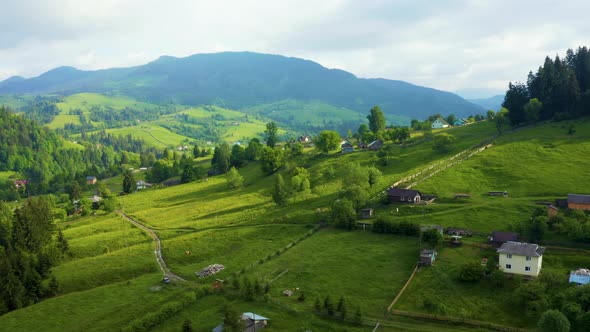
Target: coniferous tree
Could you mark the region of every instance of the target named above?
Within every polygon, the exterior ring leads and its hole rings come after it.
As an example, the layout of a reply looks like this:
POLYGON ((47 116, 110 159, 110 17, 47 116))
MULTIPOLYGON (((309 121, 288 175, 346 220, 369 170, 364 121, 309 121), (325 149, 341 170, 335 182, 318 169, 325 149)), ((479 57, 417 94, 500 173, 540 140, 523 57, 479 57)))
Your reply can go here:
POLYGON ((135 181, 133 175, 130 170, 126 170, 124 174, 123 181, 123 191, 125 194, 129 194, 133 192, 135 184, 135 181))
POLYGON ((273 200, 277 206, 287 206, 288 191, 283 178, 281 174, 278 174, 275 181, 274 188, 272 195, 273 200))
POLYGON ((525 104, 529 101, 529 97, 528 88, 523 84, 518 82, 514 84, 510 82, 508 91, 506 93, 504 101, 501 107, 508 109, 509 113, 508 114, 510 122, 513 126, 520 125, 526 121, 526 115, 524 109, 525 104))

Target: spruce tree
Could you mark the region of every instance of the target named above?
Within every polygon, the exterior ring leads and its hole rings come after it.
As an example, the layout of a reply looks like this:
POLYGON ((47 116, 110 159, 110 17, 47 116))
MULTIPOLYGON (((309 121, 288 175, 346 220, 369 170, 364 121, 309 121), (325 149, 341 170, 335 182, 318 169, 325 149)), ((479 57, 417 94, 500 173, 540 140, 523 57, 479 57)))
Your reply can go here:
POLYGON ((130 170, 126 170, 124 174, 123 183, 123 193, 128 194, 132 193, 134 188, 135 182, 133 175, 130 170))
POLYGON ((278 174, 275 181, 274 189, 272 195, 273 200, 277 206, 287 206, 288 191, 283 178, 281 174, 278 174))

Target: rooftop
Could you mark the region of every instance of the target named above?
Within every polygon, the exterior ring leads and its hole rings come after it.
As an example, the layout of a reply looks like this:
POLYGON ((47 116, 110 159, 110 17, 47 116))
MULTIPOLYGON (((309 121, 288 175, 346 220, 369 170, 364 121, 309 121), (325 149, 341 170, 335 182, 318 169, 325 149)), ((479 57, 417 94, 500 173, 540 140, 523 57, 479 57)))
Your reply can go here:
POLYGON ((497 251, 498 253, 502 253, 522 256, 535 257, 541 257, 545 251, 545 247, 541 247, 536 244, 532 244, 521 242, 506 241, 497 251))
POLYGON ((575 271, 572 271, 571 274, 573 274, 583 276, 590 276, 590 269, 587 269, 581 268, 575 271))
POLYGON ((490 236, 491 240, 491 241, 498 242, 503 242, 512 241, 514 242, 518 240, 518 233, 509 232, 501 231, 493 231, 490 236))
POLYGON ((590 195, 574 194, 569 193, 568 196, 568 200, 567 198, 568 203, 581 204, 590 204, 590 195))
POLYGON ((416 190, 399 188, 397 187, 393 187, 388 190, 388 195, 391 196, 413 196, 420 195, 420 192, 416 190))

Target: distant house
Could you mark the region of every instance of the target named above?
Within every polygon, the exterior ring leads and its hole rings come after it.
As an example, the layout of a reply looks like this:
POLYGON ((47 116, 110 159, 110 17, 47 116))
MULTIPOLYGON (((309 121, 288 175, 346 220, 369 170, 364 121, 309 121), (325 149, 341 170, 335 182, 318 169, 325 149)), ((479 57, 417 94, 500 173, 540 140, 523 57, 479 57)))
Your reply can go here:
POLYGON ((420 254, 420 258, 419 262, 421 266, 429 266, 433 265, 436 258, 437 252, 433 249, 424 249, 426 250, 422 250, 420 254))
POLYGON ((94 176, 87 176, 86 179, 86 183, 92 185, 96 183, 97 182, 97 178, 94 176))
POLYGON ((506 191, 491 191, 487 193, 489 194, 487 195, 492 196, 499 196, 508 197, 508 192, 506 191))
POLYGON ((300 136, 298 139, 299 142, 304 143, 311 142, 311 137, 306 135, 302 135, 304 136, 300 136))
POLYGON ((374 210, 371 208, 361 209, 361 218, 364 219, 368 219, 372 217, 373 215, 374 210))
POLYGON ((358 147, 358 148, 362 149, 366 149, 367 148, 367 144, 361 141, 359 141, 357 145, 358 147))
POLYGON ((373 150, 373 151, 381 149, 384 143, 382 140, 378 139, 368 144, 367 147, 369 150, 373 150))
POLYGON ((136 190, 141 190, 150 188, 153 185, 150 183, 148 183, 143 180, 138 180, 136 184, 136 190))
POLYGON ((388 196, 391 203, 399 202, 412 203, 420 203, 421 199, 421 194, 418 190, 406 189, 395 187, 393 187, 388 190, 388 196))
POLYGON ((28 184, 28 180, 15 180, 14 183, 16 189, 18 190, 22 188, 28 184))
POLYGON ((548 218, 554 217, 558 214, 559 210, 557 207, 551 204, 547 206, 547 214, 548 218))
POLYGON ((431 127, 434 129, 436 129, 447 128, 451 126, 443 119, 439 117, 432 122, 431 127))
POLYGON ((580 210, 584 210, 589 211, 590 209, 590 195, 574 194, 568 194, 567 201, 567 207, 570 209, 580 210))
POLYGON ((467 124, 468 123, 466 119, 460 118, 456 119, 453 123, 453 126, 463 126, 467 124))
POLYGON ((354 148, 352 144, 347 140, 343 140, 340 145, 341 147, 341 152, 344 153, 349 153, 354 152, 354 148))
POLYGON ((536 244, 532 244, 521 242, 516 242, 508 241, 501 246, 497 251, 499 255, 499 262, 500 270, 506 273, 523 275, 537 277, 540 271, 542 266, 542 258, 545 248, 541 247, 536 244))
POLYGON ((509 232, 501 231, 493 231, 489 237, 488 238, 489 242, 495 247, 498 247, 505 243, 509 241, 516 242, 518 241, 519 235, 518 233, 509 232))
POLYGON ((590 282, 590 269, 578 269, 578 270, 570 272, 569 283, 575 283, 581 285, 589 284, 590 282))
MULTIPOLYGON (((259 331, 263 329, 267 326, 270 319, 260 315, 250 312, 243 313, 241 318, 242 332, 252 332, 259 331)), ((223 324, 224 323, 220 324, 211 331, 215 332, 220 332, 224 331, 223 324)))

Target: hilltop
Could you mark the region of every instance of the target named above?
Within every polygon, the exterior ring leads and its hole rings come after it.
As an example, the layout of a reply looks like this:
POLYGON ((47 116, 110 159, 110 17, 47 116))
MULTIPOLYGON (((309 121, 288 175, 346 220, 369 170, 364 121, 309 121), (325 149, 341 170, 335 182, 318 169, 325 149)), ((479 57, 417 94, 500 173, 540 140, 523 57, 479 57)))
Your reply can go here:
POLYGON ((142 101, 164 104, 174 103, 192 105, 213 104, 238 110, 290 100, 295 100, 306 103, 318 102, 364 114, 369 109, 376 104, 380 105, 389 118, 399 123, 408 122, 412 118, 425 118, 433 113, 452 114, 461 117, 484 112, 483 108, 451 93, 420 86, 397 80, 359 78, 348 72, 338 69, 328 69, 313 61, 276 55, 242 52, 225 52, 210 54, 197 54, 182 58, 163 56, 148 64, 126 68, 115 68, 92 71, 85 71, 70 67, 58 67, 37 77, 26 79, 15 77, 0 82, 0 94, 70 94, 84 92, 94 92, 106 94, 126 95, 142 101))

